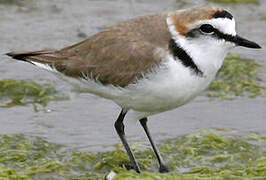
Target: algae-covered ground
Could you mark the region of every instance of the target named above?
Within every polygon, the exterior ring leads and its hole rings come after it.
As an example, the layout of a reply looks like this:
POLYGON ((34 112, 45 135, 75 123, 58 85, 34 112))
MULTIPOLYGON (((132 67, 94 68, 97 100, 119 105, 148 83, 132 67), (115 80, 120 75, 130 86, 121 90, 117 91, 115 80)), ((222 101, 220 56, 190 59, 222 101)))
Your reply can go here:
POLYGON ((39 104, 43 106, 46 106, 50 101, 67 99, 66 98, 66 97, 58 92, 50 84, 41 84, 31 81, 22 80, 0 79, 0 107, 12 107, 18 105, 23 105, 32 104, 34 105, 39 104))
POLYGON ((19 5, 25 0, 0 0, 0 4, 6 4, 13 5, 11 4, 19 5))
POLYGON ((134 152, 143 172, 142 174, 138 174, 131 170, 125 169, 125 164, 129 161, 125 152, 121 150, 121 146, 117 145, 113 151, 98 153, 71 151, 72 150, 63 151, 62 146, 48 142, 45 140, 37 137, 27 136, 19 134, 15 135, 0 135, 0 179, 63 179, 102 179, 112 172, 117 174, 114 179, 147 179, 151 180, 164 179, 186 179, 190 180, 197 179, 211 180, 216 179, 262 179, 266 177, 266 136, 253 133, 238 133, 232 130, 225 132, 210 129, 208 130, 203 130, 197 133, 173 139, 167 140, 161 143, 159 147, 167 163, 171 167, 172 173, 163 174, 157 173, 157 162, 150 148, 142 145, 135 145, 134 152))
POLYGON ((259 64, 254 60, 246 58, 241 58, 239 55, 230 53, 225 59, 222 67, 218 73, 216 79, 211 83, 209 87, 209 92, 206 94, 210 97, 218 97, 224 99, 231 99, 237 96, 246 96, 250 97, 265 96, 265 87, 259 84, 261 80, 259 79, 258 75, 261 69, 259 64))

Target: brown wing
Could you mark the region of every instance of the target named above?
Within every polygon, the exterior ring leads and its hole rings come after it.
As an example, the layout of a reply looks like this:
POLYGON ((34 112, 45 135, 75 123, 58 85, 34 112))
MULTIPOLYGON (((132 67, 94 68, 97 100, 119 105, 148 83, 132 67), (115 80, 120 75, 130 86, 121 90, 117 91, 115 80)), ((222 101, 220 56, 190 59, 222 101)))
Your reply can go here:
POLYGON ((170 35, 167 29, 166 22, 166 14, 156 14, 158 15, 146 16, 131 20, 109 28, 102 32, 95 35, 84 41, 77 44, 58 51, 41 51, 25 53, 14 53, 9 55, 16 59, 27 61, 32 61, 50 65, 66 75, 74 77, 82 77, 86 75, 90 78, 96 79, 104 84, 111 84, 123 87, 133 82, 149 71, 153 66, 161 63, 163 55, 164 54, 158 53, 158 48, 162 48, 167 49, 167 44, 170 39, 170 35))

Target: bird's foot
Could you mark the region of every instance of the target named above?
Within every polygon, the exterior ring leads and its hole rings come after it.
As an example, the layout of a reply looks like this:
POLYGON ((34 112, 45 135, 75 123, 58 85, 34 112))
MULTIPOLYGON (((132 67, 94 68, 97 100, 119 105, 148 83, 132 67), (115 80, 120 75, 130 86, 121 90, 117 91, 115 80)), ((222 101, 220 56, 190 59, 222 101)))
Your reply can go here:
POLYGON ((136 171, 138 173, 140 173, 140 168, 139 167, 135 167, 132 163, 128 162, 127 162, 123 164, 125 166, 127 170, 131 170, 132 169, 136 171))
POLYGON ((170 168, 166 165, 165 164, 161 164, 159 168, 159 172, 162 173, 166 173, 170 172, 170 168))

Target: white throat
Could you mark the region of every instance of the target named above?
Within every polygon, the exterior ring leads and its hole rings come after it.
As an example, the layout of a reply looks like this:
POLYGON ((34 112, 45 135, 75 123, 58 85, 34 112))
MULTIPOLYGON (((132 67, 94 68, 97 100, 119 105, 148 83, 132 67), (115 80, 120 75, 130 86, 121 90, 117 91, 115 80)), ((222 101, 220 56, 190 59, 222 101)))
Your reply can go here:
POLYGON ((233 46, 231 45, 228 46, 228 43, 223 40, 216 40, 207 37, 203 39, 197 39, 189 38, 189 39, 184 36, 179 34, 176 30, 174 25, 171 22, 171 20, 168 16, 167 21, 168 27, 173 39, 174 39, 175 43, 184 50, 185 50, 187 54, 191 57, 193 61, 197 66, 203 73, 204 75, 209 76, 214 76, 221 67, 224 59, 228 52, 233 46))

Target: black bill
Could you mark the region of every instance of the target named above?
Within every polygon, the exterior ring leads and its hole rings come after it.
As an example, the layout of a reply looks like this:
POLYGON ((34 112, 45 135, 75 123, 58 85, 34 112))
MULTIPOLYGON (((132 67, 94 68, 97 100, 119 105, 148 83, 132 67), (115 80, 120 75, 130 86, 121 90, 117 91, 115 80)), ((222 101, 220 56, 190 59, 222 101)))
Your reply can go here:
POLYGON ((218 37, 220 39, 225 39, 223 40, 228 41, 234 43, 238 46, 241 46, 249 48, 256 48, 258 49, 262 47, 260 46, 256 43, 248 40, 237 35, 233 36, 234 35, 225 34, 216 29, 214 29, 214 35, 218 37))
POLYGON ((248 40, 237 35, 236 36, 235 35, 231 41, 235 43, 236 45, 245 47, 250 48, 256 48, 258 49, 262 47, 260 46, 256 43, 248 40))

